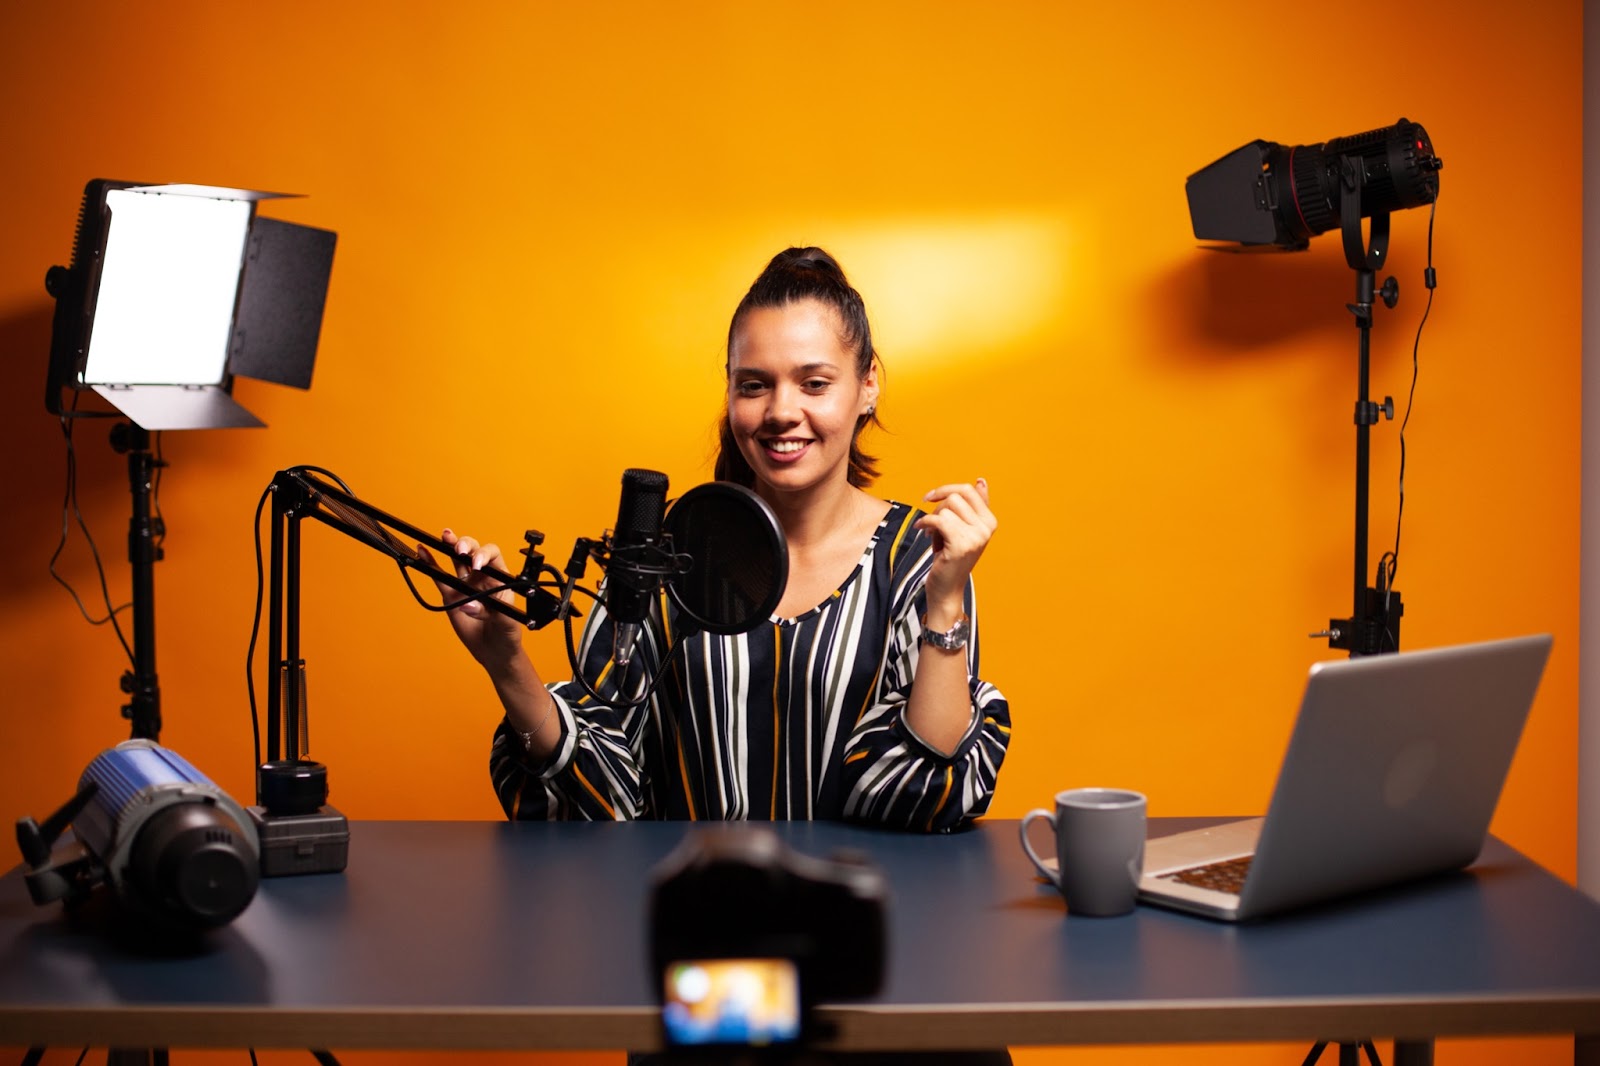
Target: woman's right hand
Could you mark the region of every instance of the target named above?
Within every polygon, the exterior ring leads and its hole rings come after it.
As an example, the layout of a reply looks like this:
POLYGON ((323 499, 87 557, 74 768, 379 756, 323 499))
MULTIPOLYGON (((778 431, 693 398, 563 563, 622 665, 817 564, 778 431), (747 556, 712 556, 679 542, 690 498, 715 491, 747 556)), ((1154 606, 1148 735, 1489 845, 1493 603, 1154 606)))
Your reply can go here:
MULTIPOLYGON (((522 625, 510 617, 493 610, 454 587, 436 581, 447 610, 447 615, 457 636, 474 658, 492 675, 503 673, 524 656, 522 625)), ((500 549, 494 544, 481 544, 471 537, 459 536, 447 528, 440 537, 453 551, 450 563, 458 577, 479 593, 494 588, 503 582, 484 573, 485 567, 505 572, 505 563, 500 549)), ((494 597, 508 604, 513 603, 513 594, 508 588, 494 593, 494 597)), ((441 565, 419 544, 418 549, 437 565, 441 565)))
MULTIPOLYGON (((474 600, 460 590, 436 581, 456 636, 488 674, 496 690, 511 729, 521 735, 528 754, 537 760, 547 757, 561 737, 561 727, 555 716, 555 699, 548 693, 522 644, 523 626, 513 619, 474 600)), ((452 550, 451 564, 457 576, 479 593, 494 589, 503 582, 482 572, 490 567, 504 574, 506 569, 501 550, 494 544, 482 545, 470 537, 459 537, 447 528, 440 537, 452 550)), ((494 592, 493 597, 510 605, 514 595, 508 588, 494 592)), ((424 546, 417 545, 420 553, 434 559, 424 546)))

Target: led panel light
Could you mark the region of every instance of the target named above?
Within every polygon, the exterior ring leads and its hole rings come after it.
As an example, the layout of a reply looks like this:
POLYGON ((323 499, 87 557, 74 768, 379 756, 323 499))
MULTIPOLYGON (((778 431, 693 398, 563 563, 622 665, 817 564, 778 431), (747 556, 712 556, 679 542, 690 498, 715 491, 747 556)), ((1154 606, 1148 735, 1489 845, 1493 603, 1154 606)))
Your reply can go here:
POLYGON ((65 390, 93 390, 146 430, 247 427, 264 424, 231 398, 233 377, 244 376, 307 389, 310 384, 336 239, 335 233, 256 216, 257 202, 284 194, 200 185, 153 185, 97 179, 86 184, 71 267, 51 269, 46 286, 57 301, 45 401, 48 411, 61 415, 65 390))

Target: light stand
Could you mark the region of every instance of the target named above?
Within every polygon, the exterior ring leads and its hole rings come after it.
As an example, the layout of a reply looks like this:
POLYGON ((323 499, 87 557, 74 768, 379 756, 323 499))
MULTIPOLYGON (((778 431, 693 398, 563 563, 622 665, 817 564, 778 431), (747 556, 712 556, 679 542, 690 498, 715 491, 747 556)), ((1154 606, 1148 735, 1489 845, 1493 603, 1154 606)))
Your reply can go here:
MULTIPOLYGON (((1288 146, 1258 138, 1188 176, 1186 191, 1195 238, 1303 251, 1310 239, 1340 224, 1347 263, 1356 273, 1356 302, 1347 305, 1359 330, 1358 393, 1354 418, 1357 431, 1353 614, 1348 618, 1331 620, 1327 629, 1310 635, 1356 656, 1399 651, 1400 595, 1390 587, 1394 563, 1380 560, 1375 588, 1366 582, 1369 512, 1370 430, 1381 414, 1393 419, 1392 397, 1378 405, 1369 399, 1371 326, 1375 295, 1392 309, 1398 300, 1399 286, 1391 276, 1377 289, 1374 276, 1387 256, 1391 212, 1437 201, 1441 163, 1424 128, 1402 117, 1395 125, 1317 144, 1288 146), (1361 219, 1364 207, 1371 210, 1370 243, 1362 239, 1361 219)), ((1432 1060, 1429 1042, 1395 1041, 1396 1066, 1424 1066, 1432 1060)), ((1373 1066, 1379 1063, 1371 1040, 1340 1042, 1339 1066, 1358 1066, 1363 1051, 1373 1066)), ((1311 1066, 1319 1059, 1328 1041, 1314 1045, 1302 1066, 1311 1066)), ((1431 265, 1425 276, 1430 290, 1434 284, 1431 265)))
MULTIPOLYGON (((1341 230, 1347 262, 1356 274, 1356 301, 1347 305, 1359 330, 1358 365, 1358 394, 1355 407, 1356 443, 1356 492, 1354 556, 1354 612, 1351 618, 1331 620, 1328 629, 1312 636, 1328 638, 1330 647, 1349 651, 1351 657, 1399 651, 1399 628, 1403 607, 1399 593, 1388 586, 1389 571, 1380 564, 1376 588, 1366 585, 1369 513, 1370 431, 1381 413, 1392 421, 1395 406, 1388 396, 1381 406, 1370 399, 1370 338, 1375 294, 1392 310, 1399 297, 1399 284, 1391 275, 1375 290, 1375 275, 1387 256, 1390 231, 1389 211, 1372 213, 1368 241, 1361 234, 1361 195, 1364 177, 1360 160, 1345 156, 1340 160, 1341 230)), ((1358 1066, 1364 1052, 1370 1066, 1382 1066, 1371 1039, 1339 1042, 1339 1066, 1358 1066)), ((1431 1050, 1426 1043, 1395 1041, 1396 1066, 1424 1066, 1431 1061, 1431 1050)), ((1301 1066, 1315 1066, 1329 1042, 1318 1041, 1310 1051, 1301 1066)))
POLYGON ((93 391, 130 420, 113 429, 112 446, 127 457, 133 507, 129 531, 133 619, 132 667, 120 679, 133 739, 159 740, 162 718, 155 649, 154 563, 161 560, 162 519, 154 515, 154 481, 163 462, 150 454, 150 431, 258 427, 265 424, 231 398, 233 380, 240 376, 309 389, 336 241, 335 233, 256 215, 256 203, 281 194, 200 185, 153 185, 94 178, 84 189, 70 266, 49 268, 44 285, 56 302, 45 391, 46 410, 64 420, 80 416, 62 397, 93 391))
POLYGON ((151 456, 149 432, 134 423, 119 423, 111 433, 112 448, 127 455, 132 508, 128 538, 128 555, 132 570, 133 668, 122 675, 121 688, 131 699, 122 708, 122 715, 131 721, 131 738, 158 741, 162 723, 156 657, 153 565, 164 556, 157 540, 165 533, 161 519, 153 515, 153 490, 155 475, 164 462, 151 456))
MULTIPOLYGON (((1383 264, 1388 248, 1390 212, 1437 202, 1441 163, 1423 126, 1402 118, 1392 126, 1308 145, 1287 145, 1259 139, 1246 144, 1189 176, 1185 186, 1195 238, 1235 242, 1248 246, 1303 250, 1312 238, 1339 224, 1348 264, 1357 274, 1356 301, 1348 306, 1360 331, 1358 391, 1355 414, 1357 433, 1354 598, 1352 617, 1331 620, 1327 629, 1311 634, 1354 656, 1398 651, 1402 601, 1390 586, 1394 562, 1381 559, 1375 588, 1366 582, 1370 432, 1380 413, 1393 419, 1393 400, 1386 397, 1381 407, 1369 400, 1370 336, 1374 295, 1392 309, 1400 292, 1393 277, 1375 290, 1375 273, 1383 264), (1364 210, 1371 214, 1370 245, 1363 241, 1360 220, 1364 210)), ((1434 284, 1431 265, 1425 276, 1430 290, 1434 284)))
MULTIPOLYGON (((1356 441, 1356 481, 1353 614, 1349 619, 1331 619, 1328 629, 1312 636, 1328 638, 1330 647, 1347 650, 1352 657, 1399 651, 1399 623, 1404 610, 1399 593, 1388 586, 1388 569, 1380 567, 1376 588, 1367 585, 1369 502, 1370 431, 1381 413, 1388 419, 1393 419, 1394 405, 1390 396, 1380 405, 1370 400, 1370 342, 1376 274, 1387 256, 1391 218, 1387 211, 1375 212, 1371 217, 1369 241, 1364 241, 1361 232, 1361 197, 1364 180, 1360 160, 1345 156, 1340 162, 1342 238, 1347 261, 1356 274, 1356 302, 1347 305, 1359 329, 1358 392, 1355 409, 1356 441)), ((1390 276, 1376 293, 1391 310, 1400 296, 1397 280, 1390 276)))

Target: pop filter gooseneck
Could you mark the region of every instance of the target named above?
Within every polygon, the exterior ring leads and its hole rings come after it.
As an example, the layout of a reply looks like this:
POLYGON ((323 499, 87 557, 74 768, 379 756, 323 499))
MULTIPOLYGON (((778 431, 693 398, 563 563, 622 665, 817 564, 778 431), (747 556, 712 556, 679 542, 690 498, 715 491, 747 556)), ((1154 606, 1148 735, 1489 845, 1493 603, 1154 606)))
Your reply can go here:
POLYGON ((788 570, 787 542, 775 513, 755 492, 730 482, 711 482, 694 487, 673 503, 663 526, 671 538, 674 551, 693 560, 687 570, 671 577, 666 586, 670 598, 695 626, 723 636, 748 631, 770 618, 785 592, 788 570))

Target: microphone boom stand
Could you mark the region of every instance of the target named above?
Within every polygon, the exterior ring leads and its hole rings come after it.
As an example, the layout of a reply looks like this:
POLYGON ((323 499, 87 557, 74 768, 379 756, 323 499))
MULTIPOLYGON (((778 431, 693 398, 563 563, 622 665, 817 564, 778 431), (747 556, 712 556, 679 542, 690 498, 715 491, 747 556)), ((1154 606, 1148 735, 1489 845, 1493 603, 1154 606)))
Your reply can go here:
MULTIPOLYGON (((300 652, 301 519, 313 518, 394 559, 403 568, 419 570, 435 581, 470 595, 478 591, 414 547, 418 542, 449 556, 453 549, 443 541, 335 487, 304 467, 278 471, 270 487, 272 507, 268 649, 266 761, 257 770, 257 806, 249 809, 262 835, 263 875, 334 872, 345 868, 349 824, 343 815, 327 804, 326 767, 308 759, 305 661, 300 652)), ((526 611, 492 596, 480 600, 487 608, 506 615, 531 629, 541 628, 571 608, 537 584, 542 573, 560 574, 546 564, 538 549, 544 535, 529 530, 522 575, 514 576, 490 569, 483 572, 525 599, 526 611)))

